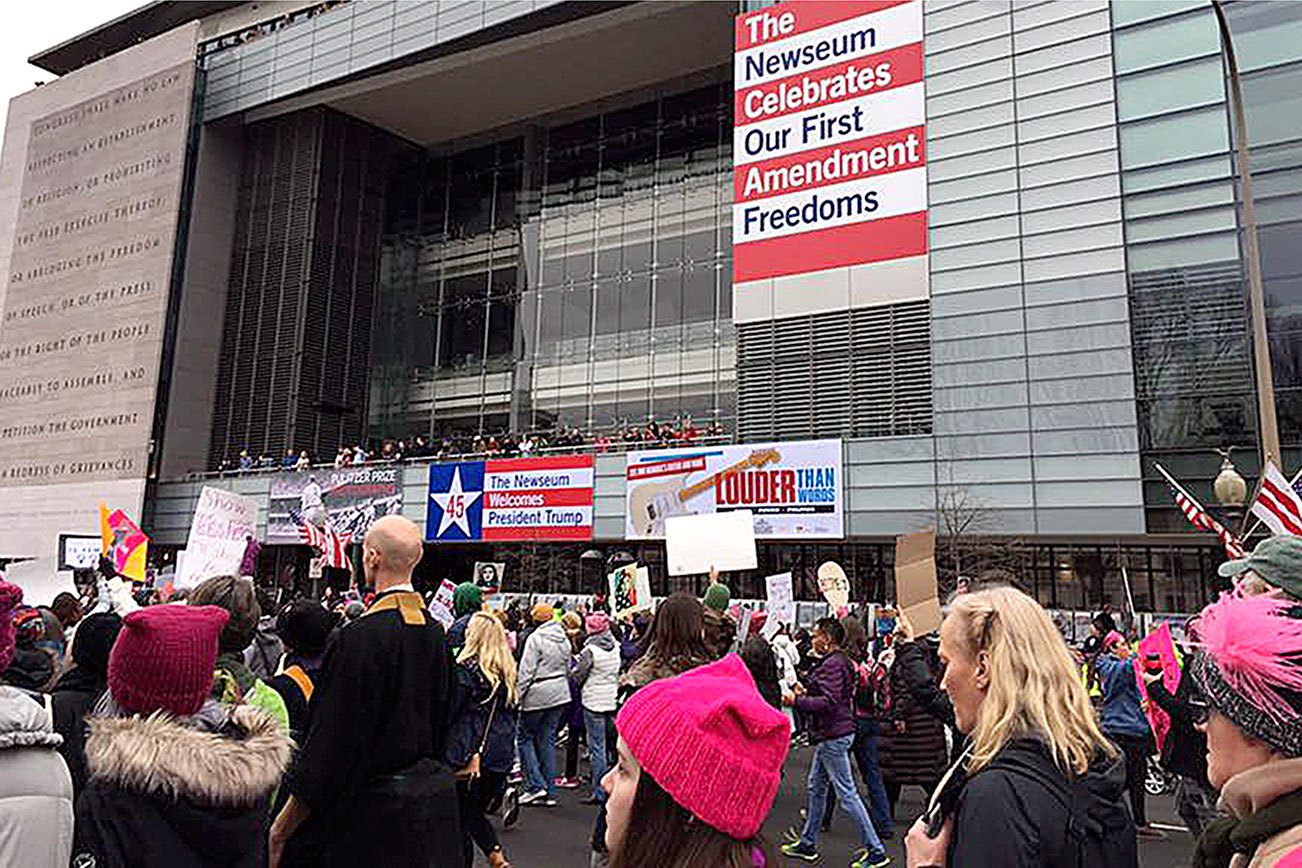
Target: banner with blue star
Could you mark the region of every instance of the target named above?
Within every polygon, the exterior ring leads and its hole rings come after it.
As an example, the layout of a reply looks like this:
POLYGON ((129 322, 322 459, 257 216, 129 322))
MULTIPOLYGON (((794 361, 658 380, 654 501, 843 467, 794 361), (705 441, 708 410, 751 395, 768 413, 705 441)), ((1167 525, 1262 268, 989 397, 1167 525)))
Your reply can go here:
POLYGON ((482 538, 485 461, 431 465, 426 539, 433 541, 451 541, 478 540, 482 538))

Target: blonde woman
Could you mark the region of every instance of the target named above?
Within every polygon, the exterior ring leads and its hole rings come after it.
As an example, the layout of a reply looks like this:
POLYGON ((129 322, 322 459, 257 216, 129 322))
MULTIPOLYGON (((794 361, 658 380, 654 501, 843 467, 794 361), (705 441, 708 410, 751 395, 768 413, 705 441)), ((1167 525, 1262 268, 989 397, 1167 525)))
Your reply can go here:
POLYGON ((995 587, 957 597, 940 631, 940 655, 946 670, 941 684, 952 703, 958 729, 969 739, 963 756, 934 793, 927 812, 905 839, 909 868, 946 865, 955 868, 1056 868, 1063 865, 1096 868, 1135 868, 1137 861, 1134 824, 1123 802, 1126 766, 1117 749, 1104 737, 1071 656, 1050 617, 1034 600, 1013 588, 995 587))
POLYGON ((509 868, 496 833, 486 816, 490 806, 503 795, 512 763, 517 701, 517 670, 502 623, 489 612, 475 612, 467 624, 465 646, 457 657, 446 759, 448 765, 456 772, 465 865, 473 865, 473 849, 477 844, 493 868, 509 868))

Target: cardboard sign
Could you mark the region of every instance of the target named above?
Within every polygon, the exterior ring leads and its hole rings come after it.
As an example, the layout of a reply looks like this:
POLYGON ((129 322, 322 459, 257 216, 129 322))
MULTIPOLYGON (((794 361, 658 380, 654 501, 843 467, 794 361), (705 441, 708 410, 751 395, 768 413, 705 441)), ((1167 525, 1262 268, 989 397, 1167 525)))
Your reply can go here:
POLYGON ((735 644, 738 648, 745 642, 749 634, 750 626, 754 616, 754 607, 750 604, 741 604, 737 618, 737 628, 735 636, 735 644))
POLYGON ((940 608, 935 555, 935 529, 928 530, 897 537, 895 565, 896 589, 896 601, 901 613, 908 618, 916 636, 922 636, 940 628, 942 617, 940 608))
POLYGON ((753 515, 747 510, 742 511, 670 517, 665 520, 665 534, 668 570, 670 576, 708 574, 712 567, 721 572, 733 570, 752 570, 758 568, 753 515))
POLYGON ((653 601, 649 585, 649 568, 629 564, 609 574, 608 579, 610 604, 616 619, 633 612, 651 609, 653 601))
POLYGON ((256 535, 257 504, 252 498, 205 485, 202 491, 191 522, 186 548, 187 555, 174 580, 174 587, 180 589, 193 588, 206 579, 221 575, 238 575, 246 548, 247 538, 256 535))
POLYGON ((773 623, 775 633, 778 625, 783 624, 791 625, 795 623, 795 609, 792 573, 787 572, 771 576, 766 578, 766 608, 769 619, 766 623, 766 630, 769 623, 773 623))

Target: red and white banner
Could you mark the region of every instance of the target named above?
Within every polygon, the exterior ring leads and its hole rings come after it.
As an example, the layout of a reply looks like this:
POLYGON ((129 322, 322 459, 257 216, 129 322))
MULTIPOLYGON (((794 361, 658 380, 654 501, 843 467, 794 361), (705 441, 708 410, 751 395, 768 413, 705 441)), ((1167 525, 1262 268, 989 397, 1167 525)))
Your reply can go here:
POLYGON ((593 511, 594 464, 592 455, 490 460, 485 463, 483 492, 482 539, 488 541, 534 540, 586 540, 592 537, 593 511))
POLYGON ((796 0, 737 17, 734 66, 734 282, 738 283, 925 254, 927 250, 927 195, 922 0, 796 0))
POLYGON ((1302 498, 1274 463, 1268 461, 1263 472, 1257 496, 1250 509, 1251 513, 1269 527, 1274 535, 1302 535, 1302 498))

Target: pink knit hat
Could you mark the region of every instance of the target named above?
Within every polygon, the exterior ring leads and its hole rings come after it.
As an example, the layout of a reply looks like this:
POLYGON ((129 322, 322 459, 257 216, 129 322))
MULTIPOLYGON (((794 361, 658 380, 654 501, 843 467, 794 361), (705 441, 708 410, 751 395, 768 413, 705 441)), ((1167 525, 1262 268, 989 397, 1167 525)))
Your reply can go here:
POLYGON ((134 713, 147 714, 161 710, 180 716, 187 716, 199 711, 212 689, 219 637, 230 615, 218 606, 159 605, 135 611, 127 615, 110 653, 107 673, 110 696, 123 708, 134 713))
POLYGON ((738 655, 730 654, 719 661, 646 686, 631 697, 617 715, 616 728, 641 766, 675 801, 695 817, 735 839, 746 840, 756 835, 772 806, 779 785, 781 769, 789 749, 790 729, 788 719, 761 698, 750 674, 738 655))
POLYGON ((589 636, 602 633, 609 629, 609 615, 605 612, 597 611, 588 614, 585 621, 586 632, 589 636))
POLYGON ((0 578, 0 673, 8 667, 14 655, 16 646, 16 630, 13 620, 13 614, 23 600, 23 592, 21 588, 0 578))

